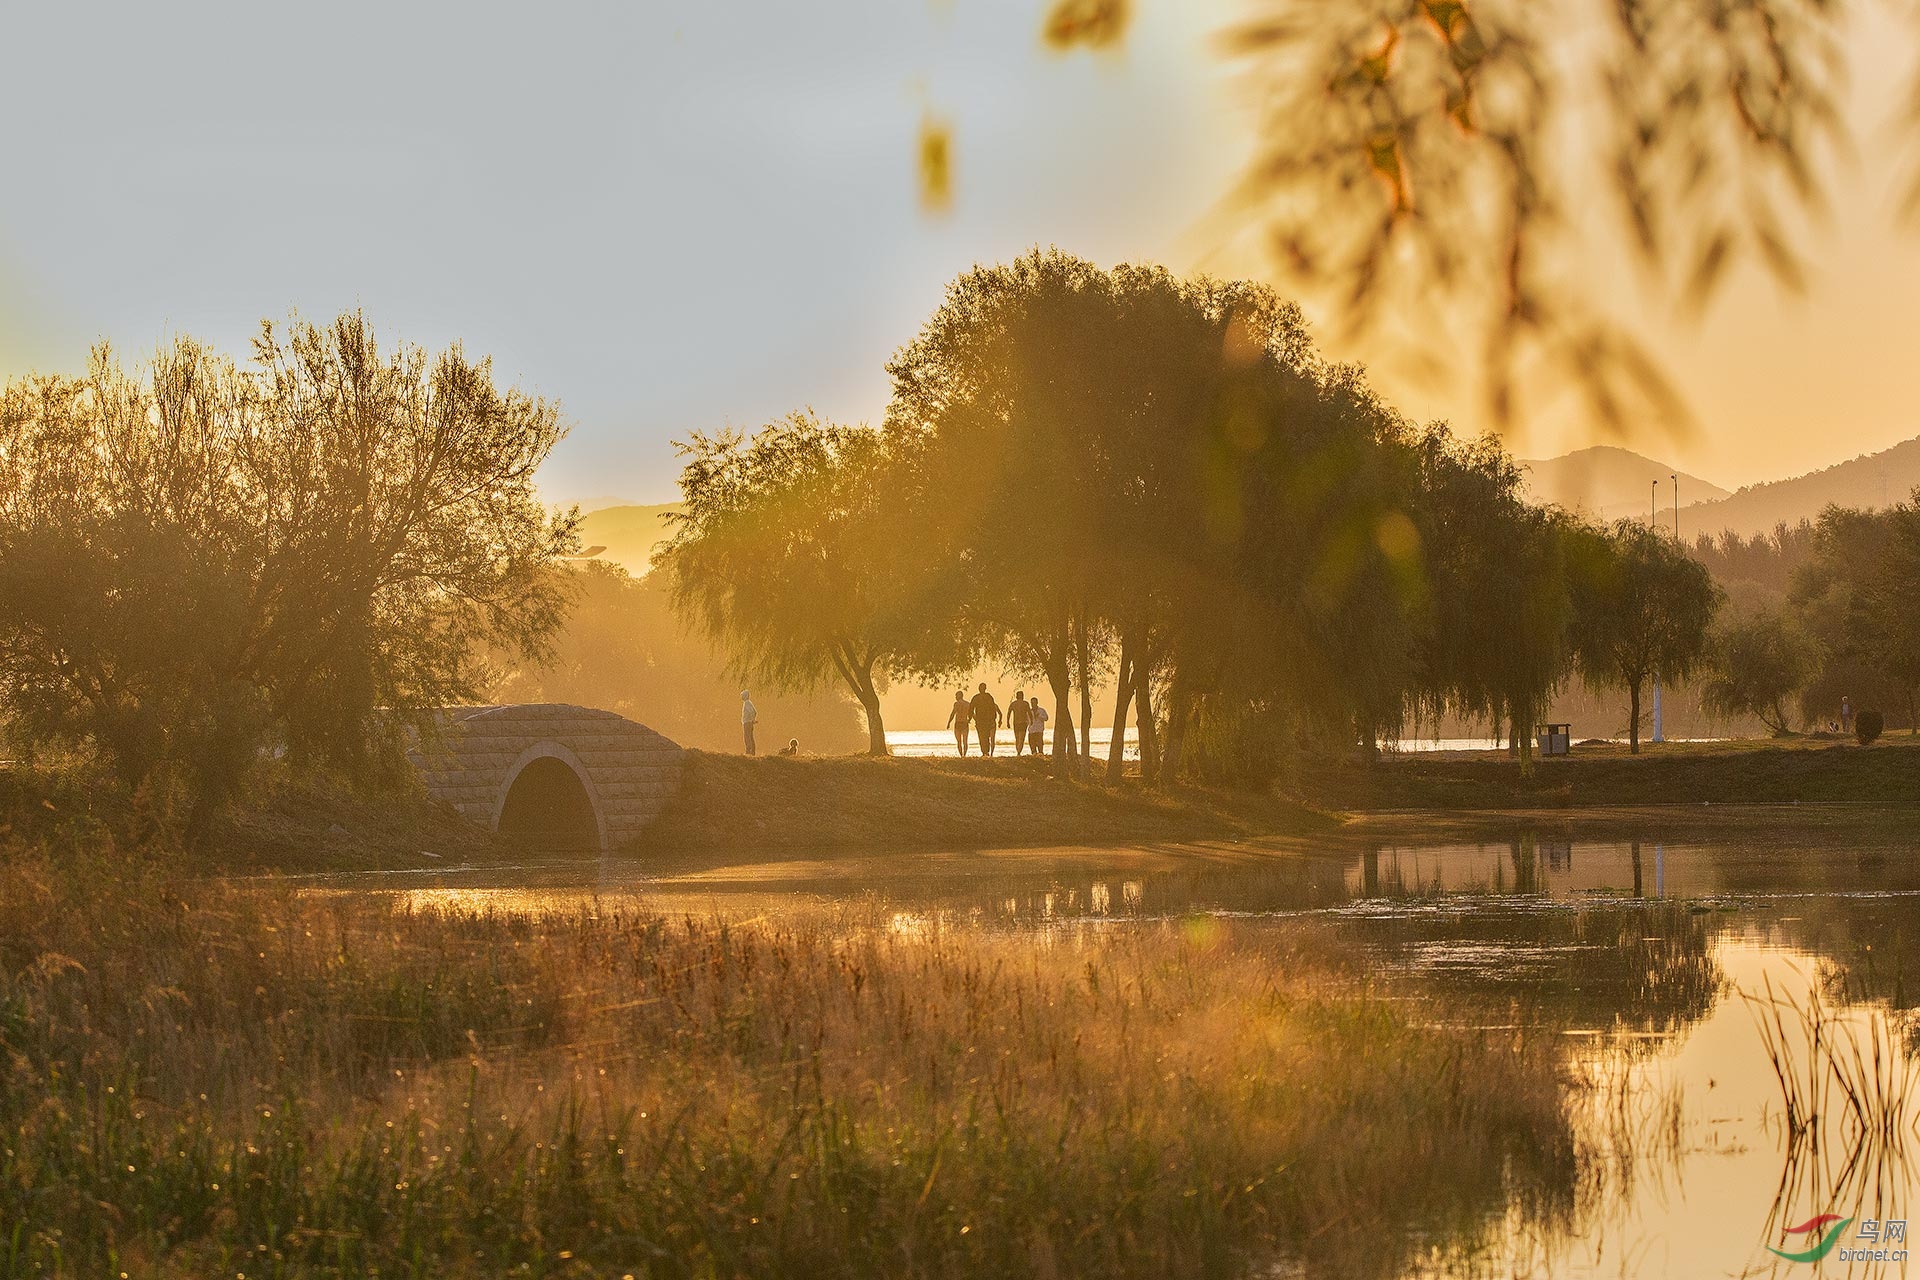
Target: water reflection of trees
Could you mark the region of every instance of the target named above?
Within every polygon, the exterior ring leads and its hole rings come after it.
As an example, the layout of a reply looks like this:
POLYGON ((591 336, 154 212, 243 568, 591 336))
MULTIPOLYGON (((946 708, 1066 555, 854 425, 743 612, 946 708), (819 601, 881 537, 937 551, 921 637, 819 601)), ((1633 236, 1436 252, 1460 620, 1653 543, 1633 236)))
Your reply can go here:
POLYGON ((1473 910, 1371 916, 1340 925, 1377 956, 1385 968, 1407 970, 1446 994, 1500 1002, 1533 1021, 1568 1027, 1673 1033, 1702 1018, 1710 1008, 1723 981, 1711 947, 1716 930, 1707 917, 1675 904, 1521 908, 1485 903, 1473 910))

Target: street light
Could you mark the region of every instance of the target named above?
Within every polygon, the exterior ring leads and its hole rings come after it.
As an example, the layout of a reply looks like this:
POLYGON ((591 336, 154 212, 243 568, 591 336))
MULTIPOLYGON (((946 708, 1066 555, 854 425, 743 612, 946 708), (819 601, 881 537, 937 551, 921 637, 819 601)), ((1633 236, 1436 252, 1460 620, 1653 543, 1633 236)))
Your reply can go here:
MULTIPOLYGON (((1660 677, 1656 669, 1654 676, 1652 707, 1652 729, 1651 742, 1656 743, 1663 743, 1662 695, 1660 677)), ((1657 532, 1657 494, 1658 482, 1657 478, 1652 481, 1652 488, 1650 504, 1650 529, 1657 532)), ((1677 528, 1677 473, 1670 476, 1675 486, 1675 507, 1677 528)))

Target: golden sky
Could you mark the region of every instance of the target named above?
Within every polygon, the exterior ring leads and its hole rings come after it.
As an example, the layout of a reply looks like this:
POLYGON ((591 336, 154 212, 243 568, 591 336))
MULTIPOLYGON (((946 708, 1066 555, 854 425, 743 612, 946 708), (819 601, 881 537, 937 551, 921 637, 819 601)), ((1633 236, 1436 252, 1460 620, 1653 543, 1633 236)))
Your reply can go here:
MULTIPOLYGON (((777 3, 407 7, 348 0, 325 10, 236 10, 202 0, 163 13, 133 8, 110 23, 67 6, 19 7, 5 19, 9 49, 88 50, 88 55, 14 58, 0 88, 11 179, 0 191, 0 373, 79 365, 98 337, 135 352, 184 330, 241 350, 260 317, 364 306, 384 333, 493 353, 503 375, 561 401, 575 429, 542 478, 555 499, 670 497, 674 439, 696 429, 753 425, 805 404, 850 420, 877 417, 887 392, 882 363, 937 303, 943 283, 972 264, 1050 243, 1103 262, 1152 258, 1179 269, 1258 270, 1263 264, 1225 250, 1211 214, 1246 150, 1248 122, 1213 39, 1241 0, 1140 0, 1127 45, 1116 54, 1053 56, 1039 45, 1043 0, 979 0, 798 6, 777 3), (941 215, 920 208, 912 167, 926 117, 952 126, 953 204, 941 215)), ((1698 325, 1682 324, 1626 287, 1608 289, 1686 395, 1699 429, 1685 439, 1644 431, 1628 443, 1728 487, 1800 472, 1919 435, 1908 348, 1920 282, 1920 238, 1894 230, 1889 131, 1912 38, 1882 14, 1857 33, 1852 113, 1862 159, 1836 170, 1833 216, 1812 244, 1811 289, 1797 299, 1754 277, 1736 278, 1698 325)), ((1406 410, 1473 429, 1481 419, 1472 392, 1393 377, 1391 351, 1332 348, 1335 358, 1366 360, 1406 410)), ((1566 409, 1532 418, 1514 448, 1535 457, 1590 442, 1584 419, 1566 409)), ((1596 250, 1592 275, 1618 259, 1596 250)))

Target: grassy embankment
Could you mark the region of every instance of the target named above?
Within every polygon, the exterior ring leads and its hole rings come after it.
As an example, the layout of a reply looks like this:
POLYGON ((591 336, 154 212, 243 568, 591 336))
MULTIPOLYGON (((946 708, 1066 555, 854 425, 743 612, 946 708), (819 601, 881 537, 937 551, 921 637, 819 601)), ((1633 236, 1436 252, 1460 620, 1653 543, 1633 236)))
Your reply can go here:
POLYGON ((1022 759, 753 758, 689 751, 682 791, 643 838, 644 852, 747 853, 768 849, 853 849, 871 851, 1120 843, 1231 838, 1331 830, 1338 819, 1284 798, 1191 786, 1153 792, 1132 781, 1116 788, 1054 779, 1038 762, 1022 759))
MULTIPOLYGON (((633 852, 644 855, 747 856, 794 850, 869 853, 1240 838, 1331 830, 1339 820, 1283 798, 1192 787, 1150 792, 1134 779, 1119 787, 1061 781, 1023 760, 874 759, 862 756, 790 759, 717 754, 689 750, 682 790, 633 852)), ((417 793, 359 796, 349 788, 268 778, 223 819, 195 860, 204 869, 224 871, 338 871, 415 868, 516 858, 523 853, 417 793)), ((144 845, 163 842, 175 824, 75 778, 0 767, 0 825, 34 838, 85 831, 89 839, 144 845)))
POLYGON ((1920 743, 1902 737, 1865 747, 1834 739, 1644 745, 1642 755, 1630 755, 1623 744, 1576 746, 1568 757, 1539 760, 1533 777, 1522 778, 1517 760, 1495 751, 1392 754, 1372 763, 1325 764, 1300 770, 1289 788, 1293 794, 1342 811, 1417 810, 1590 809, 1677 805, 1747 806, 1842 802, 1899 805, 1920 803, 1920 743))
MULTIPOLYGON (((486 861, 512 851, 497 837, 419 794, 361 795, 342 785, 268 777, 255 782, 245 800, 218 819, 206 847, 196 850, 190 860, 195 869, 227 872, 367 870, 433 866, 437 862, 486 861)), ((141 801, 128 799, 81 772, 45 772, 0 765, 0 839, 60 843, 82 848, 112 845, 149 851, 166 848, 179 832, 179 815, 153 812, 141 801)))
MULTIPOLYGON (((1149 791, 1132 778, 1118 787, 1063 781, 1024 759, 745 758, 690 750, 682 790, 631 852, 648 859, 753 858, 804 851, 877 855, 932 850, 1121 845, 1327 834, 1341 826, 1340 814, 1406 813, 1441 829, 1446 812, 1560 813, 1592 822, 1606 814, 1694 805, 1690 820, 1728 827, 1769 813, 1760 806, 1851 802, 1888 808, 1920 804, 1920 745, 1902 738, 1867 747, 1829 740, 1649 745, 1639 757, 1614 744, 1576 747, 1572 757, 1539 761, 1534 777, 1522 778, 1516 761, 1498 752, 1405 753, 1367 762, 1306 763, 1273 795, 1188 786, 1149 791)), ((521 852, 418 795, 363 798, 346 789, 282 782, 258 788, 249 805, 229 815, 196 861, 203 868, 226 871, 420 868, 522 856, 521 852)), ((144 824, 139 811, 76 782, 0 769, 0 825, 28 833, 86 829, 92 839, 144 844, 158 840, 161 823, 144 824)))
POLYGON ((387 898, 191 885, 99 855, 49 855, 15 845, 0 855, 0 1277, 405 1275, 666 1276, 1234 1275, 1289 1255, 1341 1274, 1396 1274, 1416 1246, 1470 1237, 1514 1195, 1565 1206, 1574 1170, 1567 1104, 1553 1048, 1540 1039, 1459 1029, 1443 1010, 1383 1000, 1268 934, 1211 926, 1021 940, 972 930, 904 937, 874 922, 666 920, 616 907, 538 919, 392 909, 387 898))

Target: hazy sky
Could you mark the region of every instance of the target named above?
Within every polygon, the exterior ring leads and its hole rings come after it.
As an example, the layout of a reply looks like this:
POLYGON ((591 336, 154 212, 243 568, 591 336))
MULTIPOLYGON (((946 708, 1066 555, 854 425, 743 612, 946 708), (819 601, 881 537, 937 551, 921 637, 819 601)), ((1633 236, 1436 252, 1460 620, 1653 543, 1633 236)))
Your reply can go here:
MULTIPOLYGON (((0 373, 79 365, 97 337, 138 353, 171 332, 192 332, 240 351, 261 317, 364 306, 384 334, 493 354, 502 375, 561 402, 575 429, 542 476, 554 498, 671 496, 671 439, 693 429, 752 425, 804 404, 849 420, 876 417, 887 395, 882 363, 937 303, 945 281, 969 265, 1051 242, 1102 262, 1153 258, 1180 269, 1222 262, 1201 223, 1235 169, 1247 127, 1209 35, 1237 11, 1236 0, 1146 0, 1121 54, 1057 58, 1039 47, 1040 0, 894 0, 814 6, 740 0, 733 4, 160 6, 10 5, 4 11, 0 117, 7 122, 7 178, 0 190, 0 373), (958 197, 950 214, 931 218, 918 208, 913 169, 916 132, 928 112, 953 126, 958 197)), ((1920 241, 1887 231, 1891 176, 1863 163, 1849 174, 1807 298, 1785 299, 1753 281, 1739 284, 1694 333, 1637 315, 1676 375, 1704 429, 1691 439, 1632 442, 1728 486, 1801 471, 1916 435, 1911 356, 1920 241)), ((1474 424, 1471 402, 1456 390, 1390 385, 1410 412, 1474 424)), ((1515 443, 1523 455, 1584 444, 1579 424, 1558 418, 1515 443)), ((1864 124, 1881 121, 1897 85, 1870 70, 1855 87, 1864 124)))

